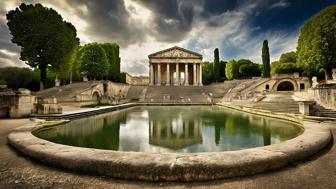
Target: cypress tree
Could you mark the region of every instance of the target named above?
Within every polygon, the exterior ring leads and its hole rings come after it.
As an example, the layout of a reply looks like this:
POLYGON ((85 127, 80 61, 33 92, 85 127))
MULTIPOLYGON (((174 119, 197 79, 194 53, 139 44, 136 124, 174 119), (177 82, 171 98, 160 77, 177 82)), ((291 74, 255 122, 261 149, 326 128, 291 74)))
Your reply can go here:
POLYGON ((270 57, 269 52, 268 41, 266 40, 263 41, 262 52, 262 57, 263 67, 263 71, 262 76, 265 78, 270 77, 270 57))
POLYGON ((219 51, 217 47, 214 51, 214 78, 216 82, 218 82, 220 78, 219 73, 219 51))

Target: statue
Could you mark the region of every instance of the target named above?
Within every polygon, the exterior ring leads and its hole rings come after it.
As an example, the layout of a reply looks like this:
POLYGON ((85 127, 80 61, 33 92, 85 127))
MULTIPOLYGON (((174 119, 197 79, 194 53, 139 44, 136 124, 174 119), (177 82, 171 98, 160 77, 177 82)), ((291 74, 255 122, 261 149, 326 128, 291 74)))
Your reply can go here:
POLYGON ((336 80, 336 69, 334 69, 336 68, 332 69, 332 77, 335 82, 336 80))
POLYGON ((60 80, 59 80, 57 75, 56 74, 55 83, 55 87, 59 87, 60 85, 60 80))
POLYGON ((318 86, 317 77, 315 76, 313 77, 312 78, 312 88, 316 88, 317 84, 318 86))

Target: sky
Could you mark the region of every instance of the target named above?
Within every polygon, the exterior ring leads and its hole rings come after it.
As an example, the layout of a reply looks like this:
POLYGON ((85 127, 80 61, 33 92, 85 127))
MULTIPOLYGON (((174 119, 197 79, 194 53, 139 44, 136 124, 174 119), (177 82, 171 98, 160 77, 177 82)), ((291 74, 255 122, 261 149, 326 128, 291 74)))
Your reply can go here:
POLYGON ((175 46, 179 46, 203 54, 203 61, 213 61, 213 52, 215 48, 219 48, 221 60, 227 61, 233 59, 249 59, 257 63, 261 63, 261 49, 263 40, 267 39, 269 43, 271 61, 276 61, 283 52, 295 51, 301 26, 311 17, 329 5, 336 4, 336 0, 95 0, 4 0, 0 0, 0 67, 11 66, 27 66, 19 59, 20 47, 11 42, 11 36, 7 26, 6 13, 14 9, 23 2, 28 3, 40 3, 47 7, 55 9, 66 21, 71 22, 76 28, 81 45, 92 42, 115 42, 120 45, 121 69, 133 75, 148 75, 148 55, 154 52, 175 46))

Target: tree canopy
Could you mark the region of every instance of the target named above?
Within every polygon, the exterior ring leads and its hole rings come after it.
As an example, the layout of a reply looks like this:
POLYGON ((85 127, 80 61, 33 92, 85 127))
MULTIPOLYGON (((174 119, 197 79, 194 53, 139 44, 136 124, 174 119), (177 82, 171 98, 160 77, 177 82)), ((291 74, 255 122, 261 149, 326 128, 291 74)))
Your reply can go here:
POLYGON ((219 69, 219 51, 217 47, 214 51, 214 59, 213 72, 213 76, 215 81, 218 82, 220 80, 219 69))
POLYGON ((263 69, 262 76, 268 78, 266 77, 270 77, 270 56, 269 52, 268 41, 266 40, 263 41, 262 52, 262 57, 263 69))
POLYGON ((205 84, 206 85, 211 83, 215 81, 214 78, 213 72, 213 68, 214 64, 209 62, 203 62, 202 65, 202 76, 203 84, 205 84))
POLYGON ((0 68, 0 80, 4 81, 4 84, 7 84, 7 87, 12 89, 25 88, 29 89, 33 91, 37 91, 39 88, 39 73, 32 70, 28 68, 10 67, 3 67, 5 68, 0 68))
POLYGON ((297 72, 301 73, 303 71, 301 66, 297 64, 296 63, 297 59, 296 52, 292 51, 291 52, 287 52, 280 55, 279 61, 275 61, 271 63, 271 73, 274 74, 282 74, 280 73, 288 74, 297 72))
POLYGON ((41 4, 29 5, 22 3, 19 7, 14 10, 9 11, 6 16, 8 21, 7 23, 12 37, 12 42, 20 46, 21 48, 20 59, 26 62, 29 66, 40 69, 41 90, 42 89, 46 80, 46 72, 49 67, 53 69, 59 70, 63 67, 61 65, 68 61, 69 56, 74 48, 79 45, 79 39, 75 36, 77 36, 75 27, 71 23, 64 21, 62 17, 53 9, 42 6, 41 4))
POLYGON ((297 52, 292 51, 290 52, 289 52, 281 54, 279 61, 279 62, 284 63, 296 63, 296 58, 297 60, 296 53, 297 52))
POLYGON ((108 79, 112 81, 119 82, 121 81, 120 64, 119 49, 119 45, 118 45, 115 43, 100 43, 97 45, 100 45, 104 50, 106 54, 109 65, 108 75, 108 79))
POLYGON ((230 60, 226 65, 225 74, 226 72, 226 77, 229 81, 230 80, 238 78, 239 72, 239 68, 237 62, 234 60, 230 60))
POLYGON ((81 49, 80 66, 80 71, 90 79, 103 79, 103 78, 108 76, 109 65, 108 61, 107 56, 104 50, 99 44, 95 43, 91 43, 86 45, 81 49))
POLYGON ((326 79, 330 78, 332 74, 332 68, 335 67, 336 61, 336 21, 336 5, 332 5, 323 10, 308 21, 304 25, 301 29, 297 48, 298 63, 303 66, 305 70, 304 72, 307 76, 311 77, 317 74, 321 68, 325 71, 325 75, 326 79))

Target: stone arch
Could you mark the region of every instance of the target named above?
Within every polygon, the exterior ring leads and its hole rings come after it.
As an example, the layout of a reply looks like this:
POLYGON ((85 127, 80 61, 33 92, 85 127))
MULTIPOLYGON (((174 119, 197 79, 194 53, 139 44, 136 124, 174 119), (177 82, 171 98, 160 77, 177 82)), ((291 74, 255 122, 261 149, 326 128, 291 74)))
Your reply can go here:
POLYGON ((298 90, 298 86, 296 81, 292 79, 286 78, 287 79, 283 79, 279 80, 273 85, 272 90, 273 91, 296 91, 298 90))
POLYGON ((94 90, 92 93, 92 100, 95 101, 99 101, 101 97, 102 96, 98 90, 94 90))

